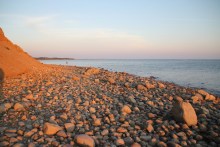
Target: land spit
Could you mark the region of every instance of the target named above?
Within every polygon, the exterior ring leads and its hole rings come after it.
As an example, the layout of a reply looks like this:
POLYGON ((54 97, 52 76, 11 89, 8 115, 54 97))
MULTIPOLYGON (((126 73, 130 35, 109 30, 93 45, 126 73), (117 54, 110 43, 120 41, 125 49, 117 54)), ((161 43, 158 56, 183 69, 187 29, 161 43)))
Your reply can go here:
POLYGON ((142 146, 157 146, 162 147, 171 146, 175 147, 182 146, 220 146, 220 98, 210 94, 203 90, 186 88, 168 82, 158 81, 153 78, 141 77, 122 72, 111 72, 103 69, 68 66, 45 65, 44 67, 32 71, 13 78, 6 78, 3 83, 3 96, 0 100, 1 104, 0 109, 0 146, 14 146, 16 147, 27 146, 31 147, 36 146, 127 146, 137 147, 142 146))

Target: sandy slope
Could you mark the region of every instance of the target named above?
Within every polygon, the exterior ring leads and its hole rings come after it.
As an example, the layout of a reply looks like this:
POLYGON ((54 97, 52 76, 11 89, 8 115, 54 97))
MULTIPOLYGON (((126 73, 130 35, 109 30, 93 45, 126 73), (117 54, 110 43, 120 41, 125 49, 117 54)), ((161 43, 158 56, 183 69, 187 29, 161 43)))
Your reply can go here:
MULTIPOLYGON (((0 68, 2 72, 3 70, 4 76, 5 77, 9 77, 24 73, 33 69, 34 68, 38 68, 42 66, 42 64, 36 60, 34 59, 20 48, 20 47, 14 44, 9 40, 6 38, 1 28, 0 29, 0 68)), ((1 77, 3 75, 1 74, 0 74, 1 77)))

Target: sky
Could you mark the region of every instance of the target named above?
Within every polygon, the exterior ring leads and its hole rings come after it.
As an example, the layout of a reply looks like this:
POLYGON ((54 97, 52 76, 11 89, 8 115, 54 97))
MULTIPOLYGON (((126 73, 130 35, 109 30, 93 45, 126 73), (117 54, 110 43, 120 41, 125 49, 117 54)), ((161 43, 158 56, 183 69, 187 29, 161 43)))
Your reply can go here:
POLYGON ((4 31, 5 35, 16 44, 20 46, 33 57, 67 57, 79 59, 220 59, 220 0, 134 0, 111 0, 107 1, 101 0, 35 0, 0 0, 0 26, 4 31))

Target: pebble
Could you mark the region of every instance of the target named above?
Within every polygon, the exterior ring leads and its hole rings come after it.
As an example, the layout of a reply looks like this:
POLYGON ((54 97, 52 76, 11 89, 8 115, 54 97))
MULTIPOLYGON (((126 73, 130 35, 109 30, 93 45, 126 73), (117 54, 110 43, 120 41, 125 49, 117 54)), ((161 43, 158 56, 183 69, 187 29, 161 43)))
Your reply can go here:
POLYGON ((96 111, 96 109, 92 107, 90 107, 89 110, 90 113, 95 113, 96 111))
POLYGON ((123 72, 112 72, 102 69, 92 68, 56 66, 50 65, 51 67, 41 71, 37 71, 33 73, 26 73, 15 79, 7 78, 4 83, 4 89, 5 99, 1 99, 0 112, 2 112, 0 122, 0 146, 10 146, 22 144, 25 146, 79 146, 85 145, 90 146, 172 146, 178 147, 183 146, 215 146, 220 143, 219 124, 220 112, 219 97, 210 93, 189 88, 181 87, 172 83, 158 81, 152 78, 134 76, 123 72), (170 113, 177 100, 179 111, 176 115, 181 116, 182 120, 179 121, 170 113), (195 120, 192 111, 193 107, 197 118, 197 123, 190 123, 186 120, 195 120), (196 97, 194 101, 192 97, 196 97))
POLYGON ((137 85, 137 89, 140 90, 148 91, 147 90, 147 88, 145 86, 141 85, 137 85))
POLYGON ((81 146, 94 147, 95 147, 95 141, 93 140, 94 139, 89 136, 85 134, 79 134, 81 135, 76 135, 75 139, 74 139, 77 144, 81 146))
POLYGON ((101 134, 103 136, 105 136, 109 134, 109 131, 106 129, 102 131, 101 134))
POLYGON ((14 110, 17 111, 25 111, 25 109, 23 105, 19 103, 16 103, 14 106, 14 110))
POLYGON ((0 141, 0 146, 3 147, 10 145, 9 144, 9 142, 7 141, 2 141, 1 143, 0 141))
POLYGON ((121 110, 122 113, 129 114, 132 112, 129 106, 125 105, 124 105, 121 110))
POLYGON ((66 138, 67 137, 66 133, 62 130, 60 131, 58 131, 56 135, 60 137, 62 137, 66 138))
POLYGON ((118 133, 123 133, 127 132, 127 129, 123 128, 124 127, 119 127, 117 130, 118 133))
POLYGON ((49 123, 45 123, 44 126, 44 133, 47 135, 53 135, 57 133, 59 131, 63 129, 59 126, 54 124, 49 123))
POLYGON ((25 147, 25 145, 21 143, 17 143, 12 146, 14 147, 25 147))
POLYGON ((153 131, 154 131, 154 129, 152 125, 151 124, 147 124, 146 130, 150 133, 153 131))
POLYGON ((150 136, 140 136, 140 139, 144 141, 150 141, 152 137, 150 136))
POLYGON ((70 132, 70 133, 74 131, 75 127, 76 126, 72 123, 65 123, 64 125, 66 130, 68 131, 66 132, 70 132))
POLYGON ((100 126, 101 124, 101 119, 95 119, 93 125, 96 126, 100 126))
POLYGON ((131 147, 141 147, 141 145, 140 144, 135 142, 135 143, 132 144, 131 147))
POLYGON ((125 144, 124 140, 122 139, 117 139, 116 141, 116 145, 119 146, 124 146, 125 144))

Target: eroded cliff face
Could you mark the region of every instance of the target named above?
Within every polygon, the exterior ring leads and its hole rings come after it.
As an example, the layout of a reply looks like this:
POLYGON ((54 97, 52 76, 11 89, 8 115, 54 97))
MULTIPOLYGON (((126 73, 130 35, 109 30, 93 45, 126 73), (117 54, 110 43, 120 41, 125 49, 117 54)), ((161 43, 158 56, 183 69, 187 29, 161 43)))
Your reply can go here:
POLYGON ((1 74, 1 78, 2 76, 6 77, 10 77, 18 75, 29 71, 33 69, 34 68, 39 68, 43 66, 41 63, 34 59, 29 55, 25 52, 24 52, 22 48, 21 48, 17 45, 13 44, 4 34, 3 30, 0 27, 0 69, 3 73, 1 74))

